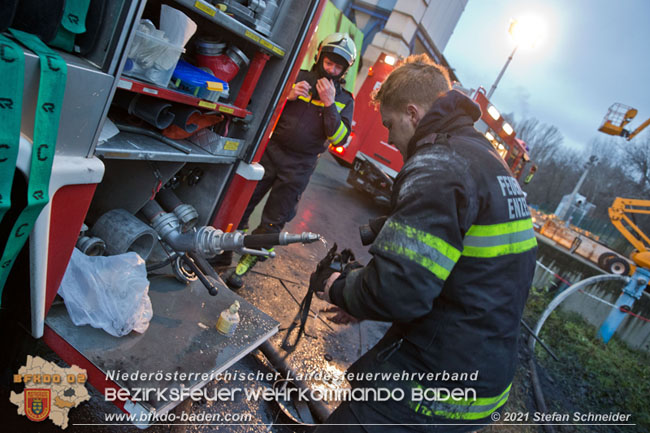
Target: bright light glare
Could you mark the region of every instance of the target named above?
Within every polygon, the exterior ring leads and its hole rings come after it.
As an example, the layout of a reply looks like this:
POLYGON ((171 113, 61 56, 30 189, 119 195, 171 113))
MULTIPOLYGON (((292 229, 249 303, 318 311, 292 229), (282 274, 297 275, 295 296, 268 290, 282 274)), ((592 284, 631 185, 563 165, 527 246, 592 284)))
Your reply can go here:
POLYGON ((506 122, 504 122, 502 126, 503 131, 508 135, 511 135, 514 131, 510 124, 506 122))
POLYGON ((509 32, 517 45, 527 48, 533 48, 537 46, 545 36, 545 24, 536 16, 529 15, 516 19, 512 19, 510 23, 509 32))
POLYGON ((500 114, 498 110, 492 105, 491 104, 488 108, 488 112, 490 115, 494 120, 498 120, 500 118, 500 114))
POLYGON ((384 59, 385 63, 392 66, 393 65, 396 63, 396 59, 394 56, 386 55, 384 59))
POLYGON ((489 132, 486 132, 485 134, 486 138, 490 141, 495 141, 495 139, 493 135, 489 132))

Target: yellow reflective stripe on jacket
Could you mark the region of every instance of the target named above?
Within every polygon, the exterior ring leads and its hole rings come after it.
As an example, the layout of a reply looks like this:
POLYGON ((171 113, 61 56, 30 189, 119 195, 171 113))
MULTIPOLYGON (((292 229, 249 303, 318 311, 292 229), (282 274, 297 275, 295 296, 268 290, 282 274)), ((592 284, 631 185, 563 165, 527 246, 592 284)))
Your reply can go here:
POLYGON ((423 231, 395 221, 388 221, 382 229, 375 242, 376 247, 399 255, 417 263, 427 269, 444 282, 460 257, 461 252, 440 238, 423 231))
POLYGON ((343 122, 341 120, 339 127, 335 133, 327 139, 331 142, 332 145, 336 145, 340 143, 347 133, 347 128, 343 122))
POLYGON ((324 103, 322 101, 318 100, 313 100, 313 99, 302 96, 298 96, 298 100, 299 99, 303 101, 320 107, 324 107, 324 103))
MULTIPOLYGON (((511 388, 511 383, 500 395, 493 397, 485 398, 454 400, 450 398, 443 400, 424 401, 411 402, 410 405, 413 410, 418 413, 427 416, 436 416, 451 419, 476 420, 488 417, 507 402, 511 388)), ((424 388, 419 384, 415 385, 420 388, 424 388)))
MULTIPOLYGON (((311 99, 303 96, 298 96, 298 100, 299 99, 305 102, 310 103, 316 106, 321 107, 325 107, 324 103, 322 101, 318 100, 311 99)), ((346 104, 340 103, 342 102, 335 101, 336 108, 339 113, 346 107, 346 104)))
POLYGON ((466 235, 463 242, 463 256, 485 258, 496 257, 504 255, 522 253, 536 247, 537 244, 531 218, 493 225, 475 225, 471 226, 466 235))

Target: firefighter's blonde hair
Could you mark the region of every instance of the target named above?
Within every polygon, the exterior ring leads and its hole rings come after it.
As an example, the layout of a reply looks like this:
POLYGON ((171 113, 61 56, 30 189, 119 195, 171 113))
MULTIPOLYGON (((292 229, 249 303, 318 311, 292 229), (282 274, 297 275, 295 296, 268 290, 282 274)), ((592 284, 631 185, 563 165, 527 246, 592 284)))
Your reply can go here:
POLYGON ((437 64, 425 54, 412 55, 405 59, 386 79, 378 91, 373 94, 372 98, 375 103, 394 110, 400 109, 411 103, 418 105, 428 110, 437 98, 451 89, 451 85, 448 70, 444 67, 437 64))

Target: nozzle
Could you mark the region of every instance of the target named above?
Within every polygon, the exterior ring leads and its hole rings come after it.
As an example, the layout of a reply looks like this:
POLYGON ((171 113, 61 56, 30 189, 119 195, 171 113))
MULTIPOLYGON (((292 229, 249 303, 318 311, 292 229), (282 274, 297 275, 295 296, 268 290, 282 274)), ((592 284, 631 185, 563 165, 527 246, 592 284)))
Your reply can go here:
POLYGON ((256 234, 246 235, 243 242, 245 247, 250 248, 270 248, 275 245, 287 245, 293 243, 311 243, 317 241, 322 237, 318 234, 308 232, 304 232, 300 234, 293 234, 285 232, 280 233, 262 234, 256 234))
POLYGON ((285 245, 293 243, 312 243, 317 241, 321 239, 321 236, 319 234, 308 232, 304 232, 300 234, 293 234, 285 232, 281 232, 279 239, 279 245, 285 245))

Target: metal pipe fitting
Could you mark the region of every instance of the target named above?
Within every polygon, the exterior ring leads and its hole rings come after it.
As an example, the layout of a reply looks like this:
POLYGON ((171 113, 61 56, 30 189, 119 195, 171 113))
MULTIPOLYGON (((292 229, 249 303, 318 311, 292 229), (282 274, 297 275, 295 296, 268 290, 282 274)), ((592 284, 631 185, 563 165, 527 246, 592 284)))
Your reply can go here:
POLYGON ((222 252, 220 246, 220 236, 223 232, 212 227, 208 226, 201 227, 196 231, 182 232, 181 220, 173 213, 164 212, 161 206, 155 200, 151 200, 142 209, 143 213, 149 218, 154 229, 164 241, 176 251, 187 252, 196 252, 201 254, 210 256, 222 252))
POLYGON ((190 230, 195 227, 198 221, 198 213, 195 208, 191 205, 187 204, 182 204, 173 210, 175 214, 179 219, 181 223, 181 228, 183 232, 190 230))
POLYGON ((242 247, 243 247, 245 235, 242 232, 236 231, 234 232, 222 233, 220 237, 220 244, 221 250, 226 251, 235 251, 242 247))
POLYGON ((320 234, 309 232, 304 232, 300 234, 293 234, 286 232, 281 232, 279 237, 279 241, 278 245, 287 245, 293 243, 310 243, 315 242, 321 239, 320 234))
MULTIPOLYGON (((285 232, 259 235, 245 235, 240 232, 227 233, 210 226, 204 226, 189 232, 182 232, 181 222, 176 214, 165 212, 157 201, 151 200, 143 207, 142 212, 149 218, 154 229, 164 241, 176 251, 183 252, 195 252, 204 257, 210 257, 228 251, 235 251, 241 254, 246 253, 257 255, 274 257, 274 253, 265 249, 257 250, 251 248, 269 248, 274 245, 287 245, 291 243, 310 243, 321 239, 319 234, 304 232, 300 234, 293 234, 285 232)), ((166 195, 167 205, 172 205, 181 201, 174 200, 174 196, 166 195)))
POLYGON ((181 225, 181 231, 185 232, 195 227, 198 221, 198 213, 192 205, 184 204, 171 189, 166 188, 162 190, 156 195, 156 199, 167 212, 172 212, 179 218, 181 225))
POLYGON ((81 252, 88 256, 102 256, 106 250, 106 246, 105 242, 101 239, 97 237, 81 236, 78 240, 76 246, 81 252))
POLYGON ((246 235, 244 238, 243 246, 250 248, 270 248, 275 245, 287 245, 293 243, 311 243, 319 240, 321 235, 309 232, 304 232, 300 234, 293 234, 286 232, 281 232, 279 233, 256 234, 246 235))
MULTIPOLYGON (((176 236, 177 233, 180 234, 180 223, 177 217, 172 213, 161 213, 156 216, 151 222, 154 229, 160 236, 163 239, 167 242, 173 247, 173 245, 167 240, 171 236, 176 236)), ((176 249, 179 251, 186 251, 182 250, 176 249)))

